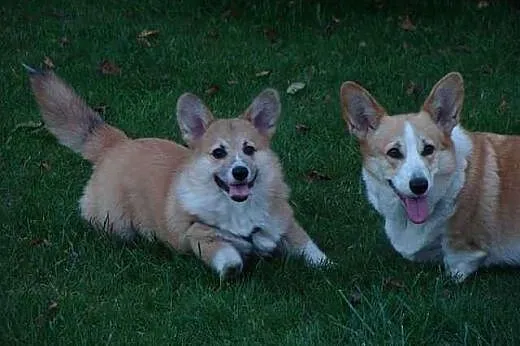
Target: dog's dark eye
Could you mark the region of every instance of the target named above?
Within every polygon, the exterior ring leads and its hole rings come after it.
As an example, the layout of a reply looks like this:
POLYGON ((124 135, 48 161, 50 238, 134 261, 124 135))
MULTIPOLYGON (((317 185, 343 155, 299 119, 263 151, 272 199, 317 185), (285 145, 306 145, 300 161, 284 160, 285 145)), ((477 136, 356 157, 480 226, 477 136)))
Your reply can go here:
POLYGON ((226 157, 227 153, 225 149, 221 147, 214 149, 211 154, 214 158, 218 159, 222 159, 222 158, 226 157))
POLYGON ((403 154, 401 152, 398 148, 390 148, 392 149, 388 150, 387 155, 388 156, 395 159, 401 159, 403 158, 403 154))
POLYGON ((245 146, 244 146, 243 150, 244 154, 248 155, 249 156, 253 155, 256 151, 256 150, 253 146, 247 145, 245 146))
POLYGON ((420 154, 423 156, 427 156, 432 155, 435 149, 433 145, 427 144, 426 144, 423 149, 422 153, 420 154))

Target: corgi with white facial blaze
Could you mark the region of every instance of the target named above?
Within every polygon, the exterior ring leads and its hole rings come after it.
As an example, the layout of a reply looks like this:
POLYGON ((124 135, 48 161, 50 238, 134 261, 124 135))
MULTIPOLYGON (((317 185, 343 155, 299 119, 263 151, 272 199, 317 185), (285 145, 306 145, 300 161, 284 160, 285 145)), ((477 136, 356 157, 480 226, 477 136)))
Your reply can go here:
POLYGON ((183 94, 177 102, 177 119, 188 148, 167 140, 153 138, 141 139, 129 139, 122 131, 107 124, 64 82, 52 72, 43 72, 28 67, 32 88, 46 127, 56 136, 60 143, 80 154, 93 164, 93 172, 80 201, 81 215, 96 226, 108 230, 125 239, 138 235, 157 239, 181 252, 192 252, 224 278, 242 272, 245 258, 253 252, 268 256, 276 249, 282 248, 293 254, 302 256, 309 265, 317 266, 327 264, 327 258, 295 220, 288 199, 289 190, 284 182, 279 160, 269 146, 281 108, 278 93, 271 88, 263 91, 240 117, 231 119, 216 119, 199 98, 192 94, 183 94))
POLYGON ((393 247, 404 257, 416 261, 442 261, 454 280, 460 283, 482 266, 520 263, 520 137, 486 133, 467 132, 458 123, 463 104, 464 90, 462 75, 454 72, 446 75, 434 86, 419 112, 390 116, 365 89, 353 82, 344 82, 340 92, 343 116, 351 133, 358 138, 363 162, 362 173, 369 201, 385 219, 385 231, 393 247))

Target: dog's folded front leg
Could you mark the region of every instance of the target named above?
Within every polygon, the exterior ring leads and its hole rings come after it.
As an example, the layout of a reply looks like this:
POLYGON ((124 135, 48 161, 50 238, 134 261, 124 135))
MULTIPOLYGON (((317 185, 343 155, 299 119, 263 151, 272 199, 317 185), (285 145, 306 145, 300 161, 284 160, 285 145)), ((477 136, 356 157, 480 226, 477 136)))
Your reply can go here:
POLYGON ((322 251, 318 247, 298 223, 293 218, 289 223, 287 231, 284 236, 285 241, 285 245, 290 254, 303 257, 307 265, 315 267, 324 266, 328 265, 332 263, 322 251))
POLYGON ((243 268, 243 261, 241 256, 237 249, 228 242, 219 237, 215 229, 207 225, 195 222, 188 228, 183 237, 181 242, 182 246, 185 250, 190 250, 198 257, 209 266, 213 268, 221 278, 226 278, 234 276, 240 273, 243 268))

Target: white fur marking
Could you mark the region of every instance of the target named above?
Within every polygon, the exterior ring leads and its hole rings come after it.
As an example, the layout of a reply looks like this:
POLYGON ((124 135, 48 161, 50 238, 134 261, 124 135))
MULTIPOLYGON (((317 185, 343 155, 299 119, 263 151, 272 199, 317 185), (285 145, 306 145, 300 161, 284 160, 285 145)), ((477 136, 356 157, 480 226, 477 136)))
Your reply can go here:
POLYGON ((225 246, 217 251, 213 258, 212 263, 213 267, 222 278, 227 275, 229 270, 235 270, 238 272, 242 272, 243 263, 242 259, 239 253, 236 249, 231 246, 225 246))
POLYGON ((477 251, 471 252, 467 251, 459 252, 454 252, 449 250, 445 250, 445 254, 444 261, 446 268, 450 273, 453 280, 459 283, 463 281, 470 275, 476 271, 487 255, 485 251, 477 251))
POLYGON ((312 240, 309 240, 303 248, 301 253, 305 260, 308 265, 313 267, 324 266, 330 264, 330 262, 327 257, 317 246, 312 240))
POLYGON ((410 190, 409 183, 413 177, 425 177, 428 181, 428 185, 431 186, 431 178, 428 170, 420 154, 418 144, 419 140, 420 140, 411 124, 407 120, 404 125, 404 143, 406 151, 405 160, 396 175, 391 179, 396 188, 402 193, 408 195, 413 195, 412 191, 410 190))

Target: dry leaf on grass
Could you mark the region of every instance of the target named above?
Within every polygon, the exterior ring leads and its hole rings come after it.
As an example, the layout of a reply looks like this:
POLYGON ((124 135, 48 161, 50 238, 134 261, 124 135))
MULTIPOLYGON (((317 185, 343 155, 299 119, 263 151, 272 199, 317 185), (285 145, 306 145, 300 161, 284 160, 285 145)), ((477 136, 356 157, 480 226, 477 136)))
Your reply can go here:
POLYGON ((105 104, 101 104, 96 106, 95 107, 94 105, 93 110, 101 115, 105 114, 107 109, 109 108, 109 106, 105 104))
POLYGON ((50 69, 54 69, 55 67, 55 65, 51 58, 45 55, 43 63, 44 64, 46 68, 50 69))
POLYGON ((150 30, 146 29, 144 30, 138 34, 138 38, 144 38, 157 37, 160 31, 158 30, 150 30))
POLYGON ((480 9, 489 7, 489 2, 487 1, 482 0, 477 3, 477 8, 480 9))
POLYGON ((416 26, 413 23, 408 15, 401 20, 400 26, 403 30, 408 31, 414 31, 416 30, 416 26))
POLYGON ((49 171, 51 170, 51 166, 49 162, 45 160, 44 160, 39 163, 40 170, 41 169, 43 171, 49 171))
POLYGON ((298 124, 294 127, 296 127, 297 132, 302 133, 306 133, 311 129, 306 125, 302 124, 298 124))
POLYGON ((508 109, 509 107, 507 102, 504 95, 503 97, 502 95, 501 100, 501 101, 498 107, 499 112, 501 113, 505 113, 508 109))
POLYGON ((40 245, 49 246, 51 245, 49 241, 47 239, 43 238, 35 238, 31 240, 29 244, 32 246, 38 246, 40 245))
POLYGON ((145 29, 137 35, 137 41, 141 44, 147 47, 151 47, 152 45, 150 41, 151 39, 155 39, 158 35, 159 34, 159 30, 151 30, 145 29))
POLYGON ((212 84, 209 88, 205 90, 205 92, 208 96, 212 96, 216 94, 216 93, 220 91, 220 89, 219 85, 215 84, 212 84))
POLYGON ((328 181, 332 179, 328 176, 315 170, 310 170, 306 175, 307 180, 312 182, 313 181, 328 181))
POLYGON ((306 84, 302 82, 295 82, 288 86, 286 93, 291 94, 291 95, 295 94, 299 91, 305 88, 306 84))
POLYGON ((120 75, 121 73, 121 68, 115 64, 105 59, 100 63, 99 68, 100 73, 104 75, 120 75))
POLYGON ((276 43, 278 40, 278 35, 276 31, 272 28, 265 28, 264 30, 264 34, 267 39, 268 39, 270 43, 276 43))
POLYGON ((406 286, 402 280, 392 277, 388 277, 383 280, 383 285, 385 288, 396 289, 402 289, 406 288, 406 286))
POLYGON ((64 47, 70 44, 70 42, 68 38, 66 37, 68 36, 64 36, 60 38, 59 41, 58 41, 61 47, 64 47))
POLYGON ((418 95, 422 90, 422 88, 414 82, 410 80, 406 89, 406 94, 409 95, 418 95))
POLYGON ((349 302, 354 306, 354 305, 358 305, 361 301, 362 296, 360 291, 357 289, 356 289, 352 291, 348 298, 349 302))
POLYGON ((268 76, 272 73, 271 72, 270 70, 264 70, 259 72, 258 72, 254 75, 257 77, 263 77, 268 76))

